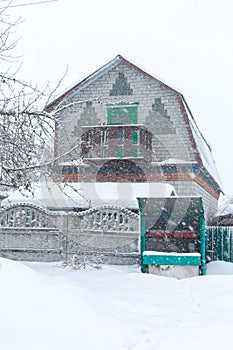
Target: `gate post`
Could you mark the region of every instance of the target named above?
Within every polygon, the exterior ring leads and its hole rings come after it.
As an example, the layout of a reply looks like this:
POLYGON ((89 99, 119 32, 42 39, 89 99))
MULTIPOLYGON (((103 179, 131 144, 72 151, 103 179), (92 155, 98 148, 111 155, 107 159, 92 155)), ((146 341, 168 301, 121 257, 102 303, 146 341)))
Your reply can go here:
POLYGON ((201 271, 202 275, 206 275, 206 249, 205 232, 205 220, 204 215, 203 202, 201 197, 200 199, 200 234, 201 252, 201 271))

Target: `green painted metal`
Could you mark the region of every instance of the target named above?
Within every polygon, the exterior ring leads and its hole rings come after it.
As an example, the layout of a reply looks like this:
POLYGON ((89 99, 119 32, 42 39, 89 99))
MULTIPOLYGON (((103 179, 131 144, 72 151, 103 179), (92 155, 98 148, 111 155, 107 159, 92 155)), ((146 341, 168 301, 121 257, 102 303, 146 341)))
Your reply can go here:
POLYGON ((147 267, 143 262, 143 253, 146 249, 146 220, 145 215, 143 215, 142 203, 139 198, 138 201, 138 202, 141 215, 140 216, 140 253, 140 260, 141 272, 145 273, 146 271, 147 273, 147 267))
POLYGON ((208 226, 205 233, 206 237, 205 236, 206 244, 206 252, 208 261, 213 261, 217 260, 229 262, 233 262, 233 227, 224 227, 218 226, 220 227, 214 227, 208 226))
POLYGON ((221 239, 221 235, 218 235, 217 227, 215 227, 214 230, 214 255, 216 256, 216 260, 221 260, 220 255, 221 239))
POLYGON ((201 197, 200 199, 200 241, 201 263, 201 274, 204 275, 206 274, 206 258, 205 233, 205 220, 204 215, 203 202, 201 197))
POLYGON ((225 261, 229 262, 229 254, 230 256, 229 252, 230 248, 229 243, 229 233, 230 232, 226 231, 222 238, 222 248, 223 246, 222 252, 222 256, 225 261))
POLYGON ((201 264, 201 255, 199 256, 195 256, 186 254, 180 255, 174 255, 171 253, 168 255, 163 255, 161 252, 161 255, 143 255, 143 264, 146 265, 152 264, 159 265, 181 265, 200 266, 201 264))
POLYGON ((143 261, 143 252, 145 251, 146 247, 146 240, 145 236, 146 230, 146 223, 145 216, 141 216, 140 224, 141 228, 141 237, 140 242, 141 254, 140 258, 141 264, 141 270, 143 273, 146 272, 146 266, 143 261))
POLYGON ((206 244, 212 244, 206 241, 204 213, 202 199, 201 197, 177 197, 173 198, 162 198, 170 203, 166 209, 160 205, 159 198, 138 198, 140 214, 140 228, 141 234, 140 238, 141 256, 141 272, 147 272, 147 266, 151 264, 160 265, 179 265, 200 266, 200 271, 204 276, 206 273, 206 244), (193 240, 179 239, 177 235, 172 236, 168 240, 167 246, 169 247, 169 240, 173 241, 169 249, 171 249, 173 242, 184 244, 191 242, 187 244, 193 244, 193 248, 187 248, 190 245, 185 245, 188 250, 166 251, 166 244, 164 250, 156 249, 157 244, 161 244, 161 239, 156 236, 158 234, 162 234, 162 238, 169 221, 176 222, 175 230, 170 231, 170 236, 174 232, 175 234, 181 233, 185 231, 183 224, 186 226, 188 220, 188 226, 192 226, 193 222, 194 228, 189 232, 197 234, 193 240), (187 211, 179 210, 183 208, 187 208, 187 211), (158 212, 157 208, 161 208, 161 212, 158 212), (162 217, 161 226, 160 226, 159 221, 162 217), (151 238, 153 243, 149 243, 151 238), (150 249, 150 244, 152 244, 152 249, 150 249), (170 207, 170 211, 166 210, 170 207), (143 252, 148 251, 148 253, 143 252))
POLYGON ((211 230, 210 235, 208 237, 208 250, 207 248, 206 252, 208 255, 208 259, 209 261, 214 260, 214 256, 216 253, 216 252, 214 244, 214 239, 215 235, 214 230, 211 230))
POLYGON ((215 229, 215 233, 217 244, 217 256, 218 260, 222 261, 223 259, 223 243, 222 245, 223 241, 222 238, 224 234, 224 232, 225 230, 222 231, 222 234, 218 234, 218 231, 216 227, 215 229))

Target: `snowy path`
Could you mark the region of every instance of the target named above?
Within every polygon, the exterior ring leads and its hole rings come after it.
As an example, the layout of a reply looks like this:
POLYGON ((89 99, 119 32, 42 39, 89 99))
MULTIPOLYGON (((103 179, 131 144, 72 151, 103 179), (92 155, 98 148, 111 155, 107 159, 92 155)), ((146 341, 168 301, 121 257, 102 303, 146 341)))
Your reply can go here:
MULTIPOLYGON (((105 266, 99 270, 73 270, 58 268, 56 264, 29 263, 23 264, 0 259, 0 278, 1 282, 0 297, 0 330, 1 348, 5 350, 32 350, 67 350, 79 349, 86 350, 166 350, 173 348, 181 350, 206 349, 216 350, 223 347, 231 348, 231 331, 233 327, 233 275, 212 275, 181 280, 140 273, 137 267, 121 267, 105 266)), ((233 273, 232 264, 215 263, 219 270, 220 265, 228 268, 228 273, 233 273)))

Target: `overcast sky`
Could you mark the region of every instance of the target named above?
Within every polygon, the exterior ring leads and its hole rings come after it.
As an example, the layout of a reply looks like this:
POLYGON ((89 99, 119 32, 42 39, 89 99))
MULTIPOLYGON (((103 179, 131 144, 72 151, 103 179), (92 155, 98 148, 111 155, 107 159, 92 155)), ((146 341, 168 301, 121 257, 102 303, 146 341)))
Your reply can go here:
MULTIPOLYGON (((50 3, 10 8, 7 12, 14 18, 20 16, 23 21, 15 30, 15 35, 21 38, 14 53, 21 56, 22 65, 19 75, 24 79, 43 86, 48 82, 57 83, 68 67, 68 72, 60 88, 64 90, 96 70, 119 54, 179 91, 183 94, 202 132, 210 144, 222 182, 223 188, 226 194, 233 194, 233 158, 232 154, 233 110, 233 0, 116 0, 58 0, 50 3)), ((13 5, 25 4, 44 0, 13 0, 13 5)))

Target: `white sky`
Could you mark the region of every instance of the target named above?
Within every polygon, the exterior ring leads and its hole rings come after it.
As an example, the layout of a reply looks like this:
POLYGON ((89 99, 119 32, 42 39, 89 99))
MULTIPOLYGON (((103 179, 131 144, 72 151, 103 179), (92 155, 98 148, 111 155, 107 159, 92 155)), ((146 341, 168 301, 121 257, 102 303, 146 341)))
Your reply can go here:
MULTIPOLYGON (((15 18, 20 15, 24 22, 16 28, 15 35, 21 38, 14 53, 22 56, 22 65, 19 75, 25 80, 44 86, 49 81, 55 84, 62 77, 68 65, 68 72, 60 89, 64 90, 102 66, 119 54, 183 93, 196 120, 202 132, 212 147, 213 153, 223 185, 223 190, 228 194, 233 194, 232 182, 233 162, 231 158, 232 142, 232 128, 233 105, 232 101, 233 87, 233 71, 232 67, 233 57, 232 41, 233 33, 233 2, 229 0, 159 0, 97 0, 60 0, 50 3, 12 8, 7 11, 15 18)), ((24 4, 34 0, 13 0, 13 4, 24 4)))

